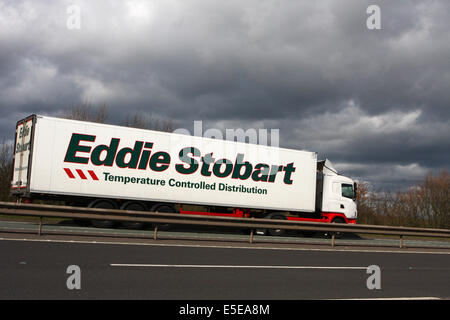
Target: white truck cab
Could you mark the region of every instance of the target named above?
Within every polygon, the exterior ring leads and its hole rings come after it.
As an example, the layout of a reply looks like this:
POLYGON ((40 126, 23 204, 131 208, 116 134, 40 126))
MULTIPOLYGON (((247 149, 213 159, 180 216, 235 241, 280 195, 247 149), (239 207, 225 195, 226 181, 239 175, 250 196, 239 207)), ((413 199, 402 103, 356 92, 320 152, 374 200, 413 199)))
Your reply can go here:
POLYGON ((336 219, 340 215, 348 221, 342 221, 340 222, 354 223, 357 217, 356 192, 356 183, 350 178, 340 175, 329 160, 318 161, 318 171, 319 169, 318 178, 318 192, 322 191, 322 197, 320 197, 318 193, 318 199, 322 198, 320 206, 322 215, 333 215, 332 219, 336 219))

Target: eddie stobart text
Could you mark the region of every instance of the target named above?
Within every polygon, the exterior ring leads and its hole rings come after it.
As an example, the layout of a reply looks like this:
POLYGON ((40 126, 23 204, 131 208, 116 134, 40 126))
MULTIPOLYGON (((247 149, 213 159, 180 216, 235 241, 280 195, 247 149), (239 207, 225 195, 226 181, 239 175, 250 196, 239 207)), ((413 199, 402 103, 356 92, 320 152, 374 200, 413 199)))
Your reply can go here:
MULTIPOLYGON (((136 141, 132 147, 127 146, 120 148, 120 138, 111 138, 109 145, 101 144, 95 145, 96 135, 73 133, 65 155, 64 162, 83 164, 92 164, 96 166, 113 167, 144 170, 149 170, 157 172, 162 172, 168 169, 173 163, 171 156, 168 152, 160 150, 154 150, 157 143, 152 142, 136 141)), ((292 173, 296 171, 293 163, 274 165, 259 163, 254 164, 244 160, 246 154, 238 153, 233 161, 225 158, 216 159, 212 152, 203 154, 198 148, 189 146, 181 149, 178 154, 178 161, 173 164, 176 172, 182 175, 189 175, 198 174, 206 178, 213 176, 220 178, 229 178, 239 180, 245 180, 249 179, 261 183, 273 183, 279 175, 285 185, 293 185, 292 173)), ((109 173, 105 173, 105 179, 109 179, 109 173)), ((229 188, 225 185, 216 187, 229 188)))

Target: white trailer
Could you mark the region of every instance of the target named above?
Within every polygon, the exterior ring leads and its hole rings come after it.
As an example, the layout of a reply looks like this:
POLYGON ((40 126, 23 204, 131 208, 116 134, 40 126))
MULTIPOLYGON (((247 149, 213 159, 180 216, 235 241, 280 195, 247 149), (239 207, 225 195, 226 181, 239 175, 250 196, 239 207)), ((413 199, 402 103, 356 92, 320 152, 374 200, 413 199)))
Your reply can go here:
MULTIPOLYGON (((102 208, 140 210, 243 217, 252 216, 330 222, 334 221, 355 223, 356 207, 354 199, 356 185, 351 179, 338 175, 329 162, 318 162, 316 153, 162 132, 88 122, 33 115, 18 122, 16 129, 14 164, 11 192, 19 198, 32 199, 57 199, 71 204, 102 208)), ((100 225, 104 226, 110 222, 104 221, 100 225)))

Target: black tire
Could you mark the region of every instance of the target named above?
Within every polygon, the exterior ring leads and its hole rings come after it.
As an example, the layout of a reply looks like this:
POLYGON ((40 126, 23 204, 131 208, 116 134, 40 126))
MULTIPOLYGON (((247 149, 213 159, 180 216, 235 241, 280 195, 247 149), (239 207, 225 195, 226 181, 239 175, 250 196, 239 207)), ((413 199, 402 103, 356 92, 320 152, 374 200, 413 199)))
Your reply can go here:
POLYGON ((79 226, 84 227, 88 227, 92 225, 92 221, 91 220, 83 219, 73 219, 73 223, 79 226))
MULTIPOLYGON (((272 236, 281 236, 285 234, 285 230, 281 229, 267 229, 268 234, 272 236)), ((273 219, 282 220, 286 220, 286 218, 284 215, 275 213, 276 214, 271 214, 266 218, 273 219)))
MULTIPOLYGON (((143 211, 147 211, 147 208, 144 203, 136 201, 130 201, 123 204, 120 209, 122 210, 143 211)), ((121 222, 121 224, 124 228, 131 229, 135 229, 140 230, 144 228, 145 227, 145 223, 141 222, 131 222, 123 221, 125 222, 121 222)))
MULTIPOLYGON (((169 213, 173 213, 175 212, 175 208, 171 205, 167 204, 157 204, 153 206, 150 211, 154 212, 169 213)), ((169 230, 171 228, 170 224, 156 224, 158 228, 158 230, 165 231, 169 230)))
POLYGON ((314 237, 318 234, 317 231, 308 231, 304 230, 302 231, 301 232, 302 236, 309 238, 313 238, 314 237))
MULTIPOLYGON (((79 226, 86 227, 87 227, 91 226, 91 220, 87 219, 78 218, 74 218, 73 221, 73 223, 79 226)), ((85 203, 71 202, 65 204, 68 206, 79 207, 85 207, 86 205, 85 203)))
MULTIPOLYGON (((99 200, 101 201, 96 201, 90 204, 89 205, 88 207, 92 208, 113 209, 117 209, 117 206, 113 202, 106 200, 99 200)), ((94 219, 90 221, 94 227, 101 228, 111 228, 115 227, 116 223, 114 221, 108 220, 100 220, 94 219)))
MULTIPOLYGON (((340 239, 346 234, 343 232, 331 232, 327 234, 327 235, 331 238, 334 233, 335 240, 336 239, 340 239)), ((337 217, 330 222, 333 223, 338 223, 345 224, 346 222, 343 218, 337 217)))

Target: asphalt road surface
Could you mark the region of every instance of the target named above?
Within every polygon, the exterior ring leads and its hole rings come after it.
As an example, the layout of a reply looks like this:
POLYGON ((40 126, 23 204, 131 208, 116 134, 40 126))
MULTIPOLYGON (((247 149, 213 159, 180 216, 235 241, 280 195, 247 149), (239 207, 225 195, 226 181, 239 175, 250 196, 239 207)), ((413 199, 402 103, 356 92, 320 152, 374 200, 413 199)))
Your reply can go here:
POLYGON ((245 247, 241 245, 226 246, 205 241, 194 244, 175 244, 162 241, 138 244, 114 243, 83 241, 31 239, 16 240, 0 238, 0 299, 163 299, 200 300, 204 299, 235 300, 263 300, 381 298, 450 298, 450 254, 448 250, 437 253, 424 252, 361 250, 327 250, 304 248, 271 248, 259 246, 245 247), (374 269, 368 266, 379 266, 379 273, 374 269))

